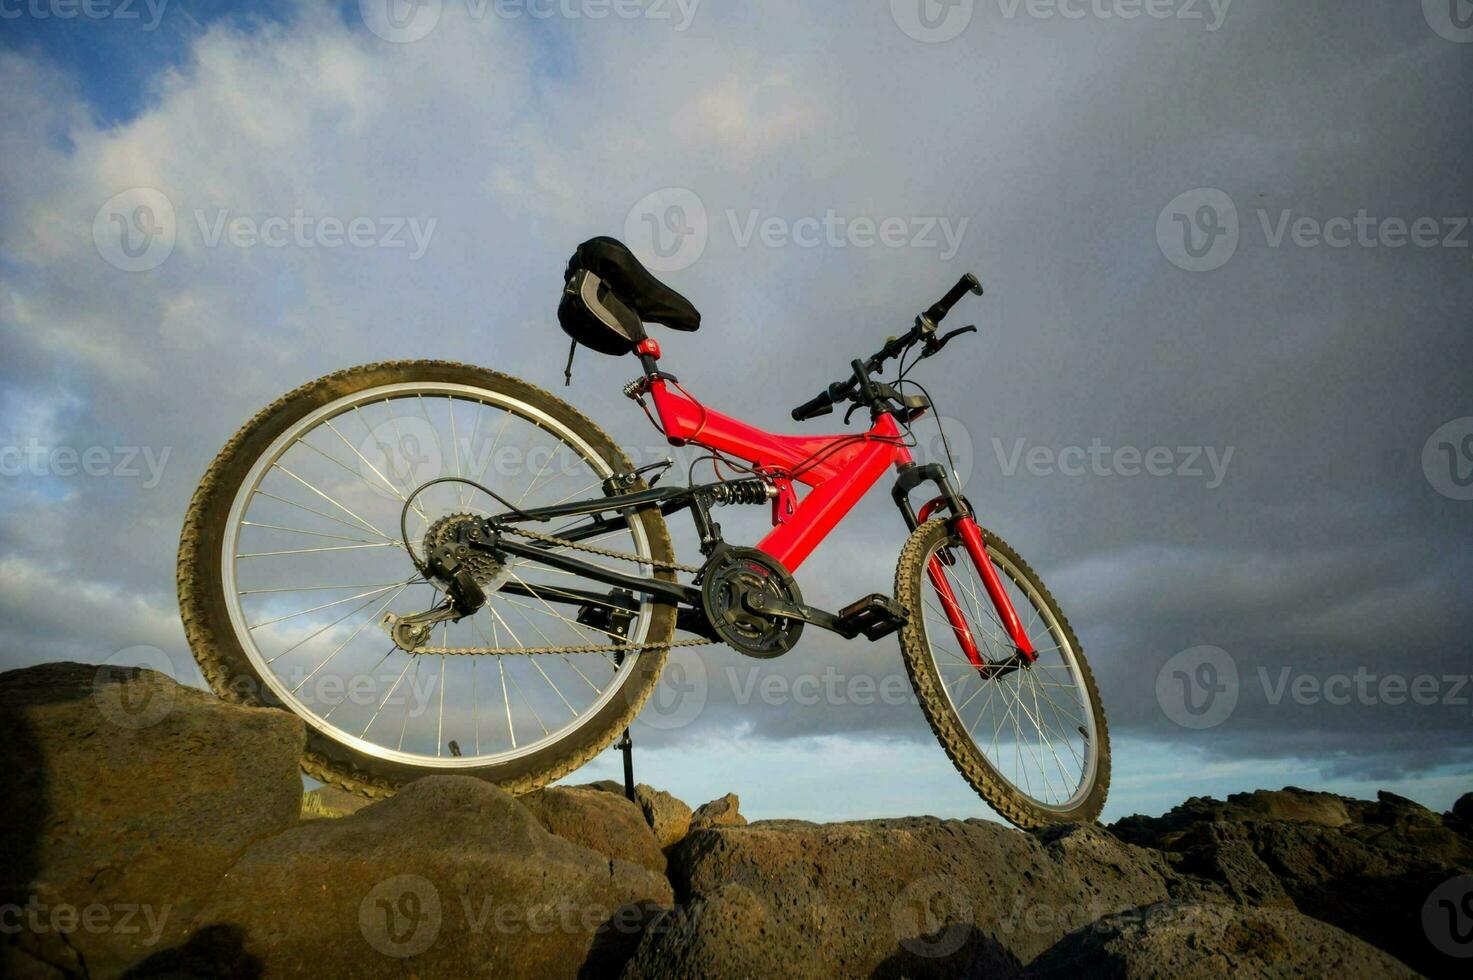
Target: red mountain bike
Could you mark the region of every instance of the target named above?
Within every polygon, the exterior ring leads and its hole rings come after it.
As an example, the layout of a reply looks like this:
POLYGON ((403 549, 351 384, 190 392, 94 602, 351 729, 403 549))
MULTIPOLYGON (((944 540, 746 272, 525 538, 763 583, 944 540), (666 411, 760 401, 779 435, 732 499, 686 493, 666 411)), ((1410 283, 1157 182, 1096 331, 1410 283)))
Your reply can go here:
POLYGON ((748 657, 771 658, 789 651, 807 626, 872 640, 896 633, 920 706, 957 769, 998 813, 1021 827, 1097 818, 1108 788, 1109 756, 1106 722, 1093 677, 1068 622, 1036 574, 1005 542, 982 528, 943 465, 914 461, 909 427, 932 406, 907 372, 973 326, 938 335, 938 325, 965 294, 982 290, 970 274, 898 336, 791 414, 800 421, 828 414, 841 403, 868 414, 868 430, 836 435, 777 435, 705 407, 664 370, 645 322, 694 331, 701 317, 684 297, 655 279, 619 241, 599 237, 580 246, 568 266, 558 318, 575 346, 637 356, 643 373, 625 387, 670 443, 707 453, 717 480, 685 486, 660 485, 668 462, 637 468, 598 426, 553 395, 515 378, 470 365, 433 361, 388 362, 349 369, 308 383, 264 409, 230 440, 207 471, 190 505, 181 540, 178 585, 185 631, 207 680, 224 699, 291 709, 309 724, 305 771, 327 782, 376 796, 427 773, 470 773, 522 793, 569 773, 609 745, 645 705, 671 647, 722 641, 748 657), (899 556, 893 596, 869 595, 834 613, 807 604, 792 574, 868 490, 893 468, 893 497, 911 533, 899 556), (711 511, 736 505, 768 505, 774 527, 754 548, 725 543, 711 511), (664 519, 683 510, 694 518, 703 560, 677 563, 664 519), (911 494, 928 483, 933 490, 917 509, 911 494))

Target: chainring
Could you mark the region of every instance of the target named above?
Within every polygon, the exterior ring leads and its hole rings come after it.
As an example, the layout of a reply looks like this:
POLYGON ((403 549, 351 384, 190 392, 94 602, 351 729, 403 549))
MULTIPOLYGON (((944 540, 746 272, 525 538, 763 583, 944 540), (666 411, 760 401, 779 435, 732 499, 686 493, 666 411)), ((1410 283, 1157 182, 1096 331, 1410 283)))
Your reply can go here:
POLYGON ((801 635, 804 623, 800 620, 774 616, 754 610, 745 599, 759 592, 793 605, 802 605, 801 593, 794 579, 776 559, 759 549, 726 545, 712 555, 702 572, 701 589, 702 606, 709 623, 722 640, 742 654, 759 659, 775 658, 791 650, 801 635))

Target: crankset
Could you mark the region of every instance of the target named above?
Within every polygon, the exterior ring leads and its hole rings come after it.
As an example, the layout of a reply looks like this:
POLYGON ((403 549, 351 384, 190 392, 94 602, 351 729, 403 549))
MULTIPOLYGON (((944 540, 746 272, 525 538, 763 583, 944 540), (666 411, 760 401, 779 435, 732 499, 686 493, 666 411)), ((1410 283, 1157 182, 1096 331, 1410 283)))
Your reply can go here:
POLYGON ((775 558, 755 548, 721 545, 714 552, 701 572, 701 603, 709 624, 720 639, 744 655, 764 659, 780 656, 796 644, 803 630, 805 609, 797 582, 775 558))

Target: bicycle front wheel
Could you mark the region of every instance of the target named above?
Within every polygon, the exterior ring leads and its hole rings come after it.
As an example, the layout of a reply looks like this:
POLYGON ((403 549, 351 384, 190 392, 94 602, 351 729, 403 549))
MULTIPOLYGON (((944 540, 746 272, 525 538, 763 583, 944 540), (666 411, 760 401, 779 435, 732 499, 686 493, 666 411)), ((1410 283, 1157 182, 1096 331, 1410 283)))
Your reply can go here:
POLYGON ((1035 572, 1002 540, 983 529, 985 548, 1039 657, 1031 665, 1018 658, 972 560, 943 519, 936 518, 918 527, 904 547, 896 572, 896 595, 910 617, 900 633, 903 656, 921 707, 935 735, 962 776, 1003 817, 1025 830, 1053 823, 1094 821, 1102 810, 1108 789, 1110 764, 1107 724, 1095 682, 1072 628, 1035 572), (982 663, 977 665, 962 651, 957 625, 972 637, 982 663))

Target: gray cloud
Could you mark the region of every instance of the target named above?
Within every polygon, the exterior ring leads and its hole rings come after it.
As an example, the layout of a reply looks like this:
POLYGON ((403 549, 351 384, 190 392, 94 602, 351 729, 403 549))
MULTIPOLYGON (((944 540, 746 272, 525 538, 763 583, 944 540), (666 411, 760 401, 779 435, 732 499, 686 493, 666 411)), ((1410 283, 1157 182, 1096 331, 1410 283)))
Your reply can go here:
MULTIPOLYGON (((1333 3, 1253 4, 1239 0, 1213 33, 1186 22, 1006 19, 983 3, 962 35, 941 45, 917 43, 879 2, 829 17, 787 2, 698 10, 685 32, 654 23, 461 21, 457 4, 426 40, 396 45, 313 10, 249 36, 216 26, 197 40, 187 68, 159 77, 156 99, 131 123, 99 130, 53 68, 30 57, 3 53, 0 306, 7 445, 167 447, 162 482, 30 474, 0 477, 7 666, 60 657, 101 660, 119 647, 148 642, 184 656, 172 602, 178 524, 198 475, 238 424, 282 391, 330 369, 386 357, 449 355, 557 386, 565 347, 551 314, 567 251, 591 234, 622 234, 634 203, 659 188, 689 188, 710 218, 700 258, 665 277, 702 306, 707 324, 697 336, 662 336, 668 363, 698 395, 770 428, 789 428, 786 411, 911 318, 964 270, 978 271, 989 295, 957 312, 983 326, 956 358, 927 365, 923 378, 972 443, 971 495, 986 521, 1040 567, 1081 634, 1117 731, 1190 743, 1208 753, 1317 758, 1339 776, 1359 751, 1384 773, 1459 762, 1470 719, 1466 707, 1268 704, 1256 671, 1468 673, 1470 507, 1436 493, 1422 470, 1422 445, 1443 422, 1473 414, 1470 248, 1272 246, 1264 221, 1470 216, 1469 49, 1435 35, 1412 3, 1348 13, 1333 3), (422 259, 391 249, 205 247, 194 214, 433 217, 437 221, 422 259), (1005 447, 1208 447, 1233 453, 1219 488, 1195 477, 1003 472, 992 440, 1005 447), (1246 682, 1232 719, 1205 733, 1179 730, 1156 704, 1155 673, 1175 652, 1206 643, 1230 652, 1246 682), (179 241, 157 270, 127 274, 102 261, 91 235, 98 206, 135 186, 157 187, 179 215, 179 241), (1183 272, 1157 247, 1157 218, 1177 194, 1206 186, 1227 192, 1240 214, 1238 251, 1215 272, 1183 272), (739 235, 756 214, 789 229, 832 212, 848 221, 945 218, 963 232, 951 259, 938 247, 772 246, 739 235)), ((714 697, 691 731, 650 735, 653 744, 744 727, 771 739, 839 731, 930 738, 912 705, 736 705, 725 672, 752 666, 726 651, 706 651, 714 697)), ((888 591, 903 529, 881 493, 799 575, 810 600, 833 607, 867 591, 888 591)), ((633 367, 584 353, 570 398, 629 446, 652 446, 643 421, 617 393, 633 367)), ((838 668, 882 677, 902 670, 893 643, 846 645, 814 633, 795 654, 760 669, 791 678, 838 668)), ((734 540, 760 535, 760 519, 721 515, 734 540)))

